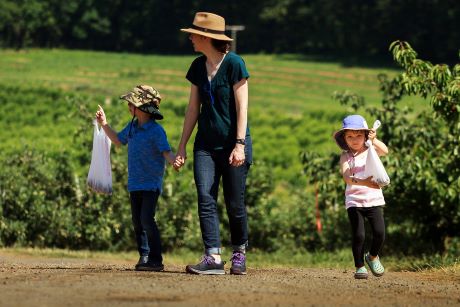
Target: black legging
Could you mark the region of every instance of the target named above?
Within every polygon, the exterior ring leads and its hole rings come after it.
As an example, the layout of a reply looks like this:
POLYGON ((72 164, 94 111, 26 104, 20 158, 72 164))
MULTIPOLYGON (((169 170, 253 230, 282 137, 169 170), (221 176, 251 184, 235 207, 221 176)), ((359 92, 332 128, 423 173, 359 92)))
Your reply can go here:
POLYGON ((371 247, 369 253, 373 256, 377 256, 382 246, 385 239, 385 227, 383 215, 383 209, 382 205, 377 207, 361 208, 355 207, 351 207, 347 209, 348 214, 352 230, 352 248, 355 265, 358 268, 364 266, 364 246, 365 236, 364 217, 368 220, 372 229, 372 234, 373 234, 371 247))

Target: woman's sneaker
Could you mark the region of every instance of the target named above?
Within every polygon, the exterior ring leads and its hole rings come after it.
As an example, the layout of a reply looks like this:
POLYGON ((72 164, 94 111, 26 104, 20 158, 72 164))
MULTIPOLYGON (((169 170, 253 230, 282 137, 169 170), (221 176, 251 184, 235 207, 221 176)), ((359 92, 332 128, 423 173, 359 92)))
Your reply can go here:
POLYGON ((246 258, 244 253, 238 251, 234 251, 232 256, 231 259, 232 265, 230 270, 230 274, 239 275, 246 275, 246 268, 245 261, 246 263, 246 258))
POLYGON ((368 273, 366 268, 364 267, 366 266, 361 266, 363 267, 358 268, 354 274, 354 278, 357 279, 367 279, 368 277, 368 273))
POLYGON ((220 263, 216 263, 214 257, 213 257, 209 255, 204 255, 202 258, 201 262, 195 265, 187 265, 186 268, 186 272, 193 274, 212 275, 221 275, 225 274, 224 267, 225 262, 221 261, 220 263))

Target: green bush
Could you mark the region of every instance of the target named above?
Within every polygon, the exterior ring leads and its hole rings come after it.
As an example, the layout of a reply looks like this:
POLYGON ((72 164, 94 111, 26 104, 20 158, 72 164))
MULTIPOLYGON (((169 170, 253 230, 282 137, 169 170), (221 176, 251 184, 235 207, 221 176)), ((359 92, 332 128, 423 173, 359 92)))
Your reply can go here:
MULTIPOLYGON (((407 43, 397 42, 391 46, 396 60, 405 68, 405 72, 390 81, 384 74, 379 77, 383 98, 381 108, 364 108, 364 98, 350 93, 338 93, 334 96, 344 104, 351 104, 355 112, 369 114, 374 119, 380 119, 383 124, 378 136, 389 146, 390 156, 382 158, 392 182, 384 191, 387 204, 385 212, 387 224, 387 237, 386 250, 401 253, 453 252, 457 244, 460 226, 460 164, 459 143, 460 127, 458 123, 460 107, 460 86, 454 87, 460 83, 460 65, 456 65, 451 72, 447 66, 434 65, 416 58, 416 54, 407 43), (424 112, 414 116, 409 109, 400 109, 397 104, 404 95, 420 95, 424 98, 430 96, 434 112, 424 112)), ((320 193, 325 214, 332 212, 339 198, 338 194, 345 190, 338 168, 338 154, 322 157, 306 152, 301 155, 305 171, 311 182, 320 182, 320 193)), ((341 224, 337 216, 337 227, 341 224)), ((348 231, 344 224, 342 231, 348 231)))

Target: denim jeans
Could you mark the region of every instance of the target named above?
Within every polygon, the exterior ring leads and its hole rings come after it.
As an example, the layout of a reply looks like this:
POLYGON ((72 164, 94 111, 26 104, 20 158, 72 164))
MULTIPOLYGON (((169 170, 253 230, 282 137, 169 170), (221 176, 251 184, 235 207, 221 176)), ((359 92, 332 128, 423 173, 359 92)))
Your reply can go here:
POLYGON ((160 235, 154 216, 160 192, 157 190, 155 191, 136 191, 130 192, 131 209, 132 219, 138 250, 140 256, 148 256, 151 263, 162 264, 162 251, 160 235))
POLYGON ((212 150, 194 149, 194 176, 197 189, 198 199, 198 210, 202 235, 206 254, 221 254, 221 247, 217 202, 220 179, 222 176, 223 189, 225 204, 230 227, 231 241, 234 250, 239 250, 244 251, 248 243, 248 237, 247 214, 244 199, 246 180, 250 166, 252 162, 252 146, 250 138, 246 138, 245 154, 246 158, 244 164, 238 167, 230 166, 229 159, 232 149, 228 150, 212 150))

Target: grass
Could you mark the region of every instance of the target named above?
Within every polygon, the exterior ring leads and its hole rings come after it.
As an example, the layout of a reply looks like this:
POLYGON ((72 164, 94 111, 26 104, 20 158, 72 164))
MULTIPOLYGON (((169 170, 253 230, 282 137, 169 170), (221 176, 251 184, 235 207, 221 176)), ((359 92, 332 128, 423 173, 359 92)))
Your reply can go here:
MULTIPOLYGON (((135 85, 142 83, 150 84, 159 89, 163 97, 162 108, 166 120, 162 121, 170 142, 174 149, 179 141, 184 113, 188 100, 190 86, 185 77, 186 71, 197 54, 181 56, 148 55, 52 49, 32 49, 24 51, 0 50, 0 86, 17 86, 34 91, 35 99, 29 99, 21 105, 22 97, 17 98, 12 106, 0 106, 0 113, 4 114, 0 120, 0 139, 8 141, 0 145, 1 152, 9 152, 14 148, 26 146, 48 151, 59 151, 65 148, 70 149, 80 144, 73 144, 71 137, 76 122, 66 117, 66 109, 62 107, 64 94, 85 95, 91 110, 96 110, 98 104, 104 105, 110 122, 116 115, 122 114, 120 123, 113 128, 118 130, 130 119, 126 107, 119 102, 118 96, 128 91, 135 85), (64 92, 58 99, 53 99, 53 95, 41 95, 40 92, 58 90, 64 92), (15 115, 18 111, 22 113, 20 119, 15 115)), ((377 74, 384 73, 393 76, 399 72, 394 69, 346 67, 337 62, 318 62, 302 60, 290 55, 243 55, 250 73, 249 120, 254 143, 254 160, 263 160, 273 165, 274 177, 293 182, 297 181, 302 168, 298 156, 299 152, 306 150, 324 153, 338 152, 330 135, 340 127, 341 118, 352 111, 330 98, 334 91, 350 90, 364 96, 369 105, 378 105, 381 98, 378 88, 377 74)), ((407 98, 401 104, 414 107, 418 111, 428 107, 424 101, 416 98, 407 98)), ((191 153, 193 139, 187 149, 191 153)))
MULTIPOLYGON (((334 252, 305 252, 290 254, 284 252, 266 253, 258 251, 251 251, 248 260, 248 266, 252 268, 264 269, 277 268, 328 268, 349 270, 353 270, 353 258, 350 250, 345 249, 334 252)), ((382 257, 382 262, 388 271, 397 272, 401 272, 438 273, 451 276, 456 278, 460 278, 460 258, 451 256, 442 256, 437 254, 428 256, 424 255, 417 257, 412 256, 408 257, 386 256, 382 257)), ((124 261, 133 262, 137 260, 137 252, 109 252, 81 250, 77 251, 61 249, 39 248, 24 248, 17 247, 13 248, 0 248, 0 254, 6 253, 12 255, 34 257, 79 259, 118 261, 124 261)), ((165 263, 171 265, 185 265, 199 261, 199 252, 182 249, 172 252, 164 254, 165 263)), ((231 252, 224 250, 222 257, 230 260, 231 252)))

